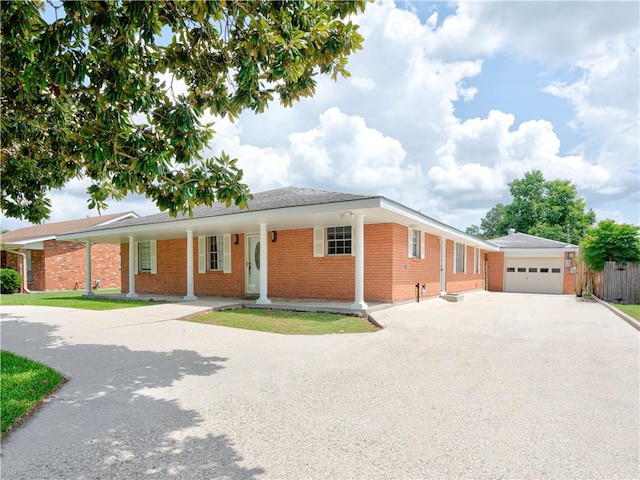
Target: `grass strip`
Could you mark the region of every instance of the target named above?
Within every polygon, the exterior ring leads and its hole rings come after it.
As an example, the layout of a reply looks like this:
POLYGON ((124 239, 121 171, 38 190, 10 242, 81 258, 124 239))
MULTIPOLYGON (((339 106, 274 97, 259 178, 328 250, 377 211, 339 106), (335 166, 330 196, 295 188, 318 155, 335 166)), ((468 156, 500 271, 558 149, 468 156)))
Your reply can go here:
POLYGON ((0 408, 1 430, 2 435, 20 422, 23 417, 35 409, 45 397, 55 390, 63 382, 64 377, 53 369, 41 363, 20 356, 5 350, 0 350, 0 408))
POLYGON ((635 319, 635 320, 640 322, 640 305, 636 304, 624 304, 610 303, 610 305, 623 312, 635 319))
MULTIPOLYGON (((28 294, 3 294, 0 298, 0 304, 10 306, 18 305, 39 306, 47 306, 82 309, 89 310, 106 310, 135 307, 149 305, 149 302, 140 300, 128 300, 113 298, 105 298, 83 297, 84 291, 78 290, 76 291, 44 292, 39 292, 28 294)), ((120 293, 118 289, 112 290, 100 290, 99 294, 120 293)))
POLYGON ((320 312, 300 312, 270 309, 238 309, 234 310, 216 311, 189 318, 189 321, 200 323, 237 328, 289 335, 318 335, 342 333, 359 333, 374 332, 380 329, 373 325, 365 318, 360 317, 320 312))

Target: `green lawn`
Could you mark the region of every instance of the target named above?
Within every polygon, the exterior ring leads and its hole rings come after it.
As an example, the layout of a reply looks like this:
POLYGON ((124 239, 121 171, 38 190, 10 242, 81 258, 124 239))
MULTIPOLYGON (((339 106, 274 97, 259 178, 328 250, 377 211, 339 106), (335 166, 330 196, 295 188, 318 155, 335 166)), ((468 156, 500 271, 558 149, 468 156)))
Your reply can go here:
POLYGON ((630 304, 626 305, 622 304, 613 304, 613 303, 609 304, 616 308, 630 316, 636 320, 640 322, 640 305, 636 304, 630 304))
POLYGON ((0 353, 0 408, 1 430, 2 435, 20 420, 24 416, 38 406, 44 398, 57 388, 63 382, 64 377, 51 368, 45 365, 14 354, 3 349, 0 353))
POLYGON ((190 318, 189 321, 222 326, 275 333, 297 335, 319 335, 337 333, 357 333, 374 332, 379 329, 371 324, 366 318, 315 312, 299 312, 265 309, 238 309, 236 310, 217 311, 190 318))
MULTIPOLYGON (((40 292, 28 294, 4 294, 0 296, 0 304, 5 305, 51 306, 92 310, 105 310, 135 307, 140 306, 149 305, 149 302, 137 300, 129 300, 83 297, 84 291, 78 290, 76 291, 48 292, 40 292)), ((98 292, 102 294, 119 293, 118 289, 103 289, 98 292)))

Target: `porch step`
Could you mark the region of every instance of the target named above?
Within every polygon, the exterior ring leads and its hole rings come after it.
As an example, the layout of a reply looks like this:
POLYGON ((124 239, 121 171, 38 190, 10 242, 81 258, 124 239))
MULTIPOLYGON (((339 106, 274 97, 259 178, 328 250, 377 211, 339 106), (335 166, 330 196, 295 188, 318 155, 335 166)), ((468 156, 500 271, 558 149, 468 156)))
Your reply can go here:
POLYGON ((462 294, 445 294, 440 296, 442 298, 450 302, 460 302, 464 300, 464 295, 462 294))

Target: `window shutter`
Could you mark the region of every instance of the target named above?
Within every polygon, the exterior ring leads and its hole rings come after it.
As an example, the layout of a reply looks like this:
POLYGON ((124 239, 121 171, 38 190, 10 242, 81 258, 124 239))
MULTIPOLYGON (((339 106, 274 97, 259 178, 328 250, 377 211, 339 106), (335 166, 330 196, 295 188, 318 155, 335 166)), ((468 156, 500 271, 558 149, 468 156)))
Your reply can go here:
POLYGON ((408 229, 408 256, 409 258, 413 258, 412 240, 413 234, 413 229, 409 228, 408 229))
POLYGON ((156 241, 150 241, 150 269, 151 267, 150 273, 153 274, 157 274, 157 252, 156 241))
POLYGON ((313 256, 316 257, 324 257, 324 228, 314 228, 313 256))
POLYGON ((425 259, 425 252, 426 246, 425 237, 425 233, 421 231, 420 234, 420 257, 421 259, 425 259))
POLYGON ((138 274, 138 253, 139 243, 137 242, 135 242, 134 251, 134 273, 137 274, 138 274))
POLYGON ((198 273, 201 274, 206 273, 206 236, 198 236, 198 273))
POLYGON ((226 234, 221 237, 223 237, 223 273, 231 273, 231 234, 226 234))

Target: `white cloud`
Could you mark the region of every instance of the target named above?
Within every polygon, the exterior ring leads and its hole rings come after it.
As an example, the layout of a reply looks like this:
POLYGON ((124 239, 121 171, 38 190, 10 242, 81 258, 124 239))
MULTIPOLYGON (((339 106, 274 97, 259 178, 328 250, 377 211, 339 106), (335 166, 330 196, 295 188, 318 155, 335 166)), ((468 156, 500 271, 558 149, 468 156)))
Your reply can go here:
POLYGON ((419 167, 406 162, 406 152, 398 140, 385 136, 380 132, 367 126, 363 118, 356 116, 348 116, 335 107, 329 109, 320 116, 320 123, 318 127, 306 132, 294 133, 290 135, 290 155, 292 159, 291 168, 294 174, 311 181, 317 185, 332 181, 340 187, 363 192, 379 191, 400 186, 419 175, 419 167))
MULTIPOLYGON (((637 222, 639 161, 638 94, 639 63, 638 4, 619 2, 473 2, 446 7, 439 3, 431 7, 416 3, 403 10, 389 0, 368 4, 364 14, 355 18, 365 39, 364 49, 351 56, 348 67, 353 77, 335 82, 320 76, 316 94, 288 109, 273 103, 264 114, 244 113, 236 124, 216 118, 213 154, 224 150, 238 160, 253 191, 292 185, 384 195, 460 228, 476 222, 497 202, 508 200, 507 183, 533 169, 540 169, 547 178, 568 178, 577 184, 589 207, 637 222), (518 62, 536 66, 546 84, 545 93, 565 100, 574 116, 570 124, 586 141, 568 152, 560 126, 543 117, 515 115, 516 109, 489 107, 477 118, 461 120, 454 109, 459 102, 475 102, 479 96, 500 98, 501 93, 464 85, 480 74, 488 57, 510 60, 509 68, 518 68, 518 62), (422 22, 416 12, 426 10, 422 22)), ((82 210, 65 209, 65 205, 85 205, 84 190, 74 185, 64 191, 71 197, 54 197, 55 219, 72 213, 83 217, 82 210)), ((129 209, 115 202, 110 211, 129 209)), ((527 107, 527 98, 522 97, 521 111, 527 107)))

